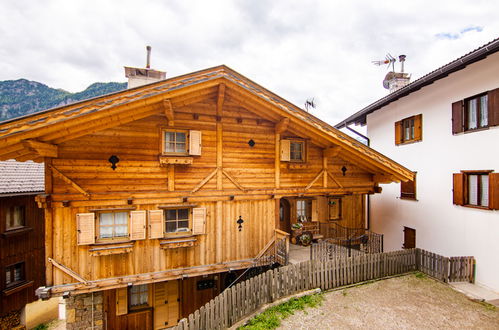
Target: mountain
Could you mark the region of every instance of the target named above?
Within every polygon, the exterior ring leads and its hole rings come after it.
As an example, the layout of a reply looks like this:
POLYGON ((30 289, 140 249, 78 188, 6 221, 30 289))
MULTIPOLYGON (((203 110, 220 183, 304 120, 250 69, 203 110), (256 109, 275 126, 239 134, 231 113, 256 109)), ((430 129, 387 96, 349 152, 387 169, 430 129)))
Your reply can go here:
POLYGON ((91 85, 83 91, 75 93, 71 93, 61 89, 53 89, 41 83, 24 79, 14 80, 0 81, 0 121, 25 115, 51 108, 64 105, 118 91, 126 89, 128 83, 119 83, 115 82, 103 83, 95 83, 91 85))

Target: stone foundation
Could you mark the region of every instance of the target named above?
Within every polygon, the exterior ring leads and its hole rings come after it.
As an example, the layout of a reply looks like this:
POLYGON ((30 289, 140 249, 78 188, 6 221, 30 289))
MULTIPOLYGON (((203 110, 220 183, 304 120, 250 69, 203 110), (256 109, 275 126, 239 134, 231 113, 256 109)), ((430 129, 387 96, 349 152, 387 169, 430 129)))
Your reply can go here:
POLYGON ((93 292, 95 293, 82 294, 70 297, 65 299, 66 309, 66 330, 79 329, 91 329, 100 330, 104 328, 103 298, 103 292, 93 292), (93 320, 93 329, 92 326, 92 318, 93 320))
POLYGON ((0 317, 0 329, 2 330, 21 329, 25 329, 25 328, 21 323, 21 316, 22 310, 18 310, 20 311, 14 311, 0 317))

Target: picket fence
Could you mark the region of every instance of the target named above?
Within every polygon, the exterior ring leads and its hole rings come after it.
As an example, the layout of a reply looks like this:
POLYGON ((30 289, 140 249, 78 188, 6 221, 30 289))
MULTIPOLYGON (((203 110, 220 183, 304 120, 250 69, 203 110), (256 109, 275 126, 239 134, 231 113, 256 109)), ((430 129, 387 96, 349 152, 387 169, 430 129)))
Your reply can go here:
POLYGON ((289 265, 271 270, 238 284, 226 290, 195 312, 186 318, 182 319, 174 329, 223 329, 228 328, 266 304, 273 302, 281 298, 312 289, 319 288, 326 290, 361 282, 419 270, 437 278, 441 274, 440 269, 442 262, 441 256, 435 255, 419 249, 404 250, 384 253, 359 255, 346 258, 335 258, 327 260, 310 260, 297 264, 289 265))

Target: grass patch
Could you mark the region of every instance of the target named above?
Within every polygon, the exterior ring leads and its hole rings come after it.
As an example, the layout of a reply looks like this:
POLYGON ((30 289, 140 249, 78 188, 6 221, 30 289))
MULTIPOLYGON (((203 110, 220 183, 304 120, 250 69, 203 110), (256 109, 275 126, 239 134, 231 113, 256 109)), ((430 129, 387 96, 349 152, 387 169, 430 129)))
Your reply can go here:
POLYGON ((490 311, 494 311, 496 308, 495 306, 491 304, 484 301, 479 301, 479 305, 480 304, 486 308, 484 309, 486 309, 490 311))
POLYGON ((32 329, 34 330, 46 330, 48 329, 48 325, 47 325, 43 323, 38 325, 34 328, 32 329))
POLYGON ((303 310, 307 307, 315 307, 321 305, 324 298, 322 294, 312 294, 314 295, 309 295, 298 298, 294 298, 285 303, 270 308, 248 321, 246 325, 239 327, 238 329, 249 330, 253 330, 276 329, 280 324, 282 319, 284 319, 291 315, 293 315, 296 310, 303 310))
POLYGON ((420 279, 427 278, 427 275, 421 272, 416 272, 415 275, 415 277, 420 279))

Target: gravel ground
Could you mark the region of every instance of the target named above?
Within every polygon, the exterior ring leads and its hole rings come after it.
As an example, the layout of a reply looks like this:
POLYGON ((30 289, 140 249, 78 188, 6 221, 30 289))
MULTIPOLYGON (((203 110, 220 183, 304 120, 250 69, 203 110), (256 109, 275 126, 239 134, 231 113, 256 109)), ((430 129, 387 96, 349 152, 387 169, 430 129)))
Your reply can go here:
POLYGON ((293 315, 283 320, 279 329, 425 329, 499 329, 499 309, 469 300, 466 296, 441 283, 429 278, 419 278, 414 275, 410 275, 380 281, 347 289, 325 293, 322 306, 315 308, 308 308, 304 311, 298 311, 293 315))

